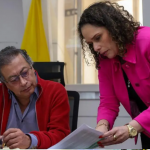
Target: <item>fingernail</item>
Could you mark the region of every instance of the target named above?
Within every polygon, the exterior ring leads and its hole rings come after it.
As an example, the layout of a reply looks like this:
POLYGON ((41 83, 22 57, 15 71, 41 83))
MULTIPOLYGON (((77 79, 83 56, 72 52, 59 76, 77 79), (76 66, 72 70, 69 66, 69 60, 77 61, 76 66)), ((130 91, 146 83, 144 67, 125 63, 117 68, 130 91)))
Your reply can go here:
POLYGON ((96 143, 101 144, 102 144, 100 141, 96 143))
POLYGON ((101 142, 97 142, 99 146, 104 147, 102 143, 101 142))
POLYGON ((103 138, 102 134, 100 137, 99 135, 99 138, 103 138))
POLYGON ((103 148, 105 147, 101 144, 98 145, 102 148, 103 148))

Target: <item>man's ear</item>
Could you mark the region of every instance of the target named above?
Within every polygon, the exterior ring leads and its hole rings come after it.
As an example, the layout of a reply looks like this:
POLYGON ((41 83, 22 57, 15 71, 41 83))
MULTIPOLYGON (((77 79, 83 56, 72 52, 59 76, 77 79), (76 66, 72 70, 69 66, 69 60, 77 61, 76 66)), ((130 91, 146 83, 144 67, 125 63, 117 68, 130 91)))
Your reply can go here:
POLYGON ((2 76, 0 76, 0 82, 4 84, 5 84, 5 82, 2 76))

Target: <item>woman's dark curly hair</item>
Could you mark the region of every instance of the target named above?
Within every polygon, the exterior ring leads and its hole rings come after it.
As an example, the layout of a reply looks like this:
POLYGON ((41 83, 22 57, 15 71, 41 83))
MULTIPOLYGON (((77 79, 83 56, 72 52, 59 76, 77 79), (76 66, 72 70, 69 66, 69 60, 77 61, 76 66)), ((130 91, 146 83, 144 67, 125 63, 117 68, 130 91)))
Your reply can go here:
MULTIPOLYGON (((83 14, 81 16, 80 20, 78 24, 78 30, 79 36, 83 51, 84 58, 87 59, 85 57, 85 53, 89 51, 90 57, 94 58, 96 67, 96 69, 99 69, 100 59, 100 54, 94 51, 93 47, 91 44, 89 45, 86 43, 82 34, 81 30, 84 25, 89 24, 100 27, 105 27, 109 32, 112 37, 112 39, 116 42, 119 49, 119 54, 122 58, 126 51, 127 51, 126 46, 129 44, 133 44, 134 42, 135 35, 137 35, 137 30, 140 25, 140 23, 135 21, 134 20, 133 16, 129 14, 129 12, 125 10, 123 6, 120 6, 116 3, 112 3, 108 1, 103 1, 105 2, 99 2, 95 3, 84 10, 83 14)), ((88 62, 86 59, 87 62, 88 64, 88 62)))

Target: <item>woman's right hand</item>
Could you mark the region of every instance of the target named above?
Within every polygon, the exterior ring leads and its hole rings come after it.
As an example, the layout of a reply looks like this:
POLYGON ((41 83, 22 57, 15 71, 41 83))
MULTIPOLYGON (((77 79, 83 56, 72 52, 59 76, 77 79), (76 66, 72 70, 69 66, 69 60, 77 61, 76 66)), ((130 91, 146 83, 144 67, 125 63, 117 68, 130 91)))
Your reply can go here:
POLYGON ((108 131, 109 129, 109 122, 106 120, 103 119, 101 120, 97 123, 96 130, 101 132, 104 133, 108 131))
MULTIPOLYGON (((100 120, 97 125, 96 128, 97 131, 99 131, 104 134, 104 133, 108 132, 109 128, 109 124, 107 120, 100 120)), ((104 148, 104 146, 100 141, 96 144, 98 144, 100 148, 104 148)), ((101 136, 98 138, 102 138, 102 134, 101 136)))
POLYGON ((108 131, 108 130, 107 126, 103 125, 99 125, 101 126, 98 126, 97 125, 96 130, 101 132, 104 133, 108 131))
MULTIPOLYGON (((103 134, 108 131, 108 130, 107 126, 103 125, 99 126, 98 127, 97 125, 96 130, 102 132, 103 134)), ((96 143, 98 144, 100 148, 104 148, 104 147, 101 143, 101 142, 96 143)), ((102 136, 98 137, 101 138, 101 137, 102 136)))

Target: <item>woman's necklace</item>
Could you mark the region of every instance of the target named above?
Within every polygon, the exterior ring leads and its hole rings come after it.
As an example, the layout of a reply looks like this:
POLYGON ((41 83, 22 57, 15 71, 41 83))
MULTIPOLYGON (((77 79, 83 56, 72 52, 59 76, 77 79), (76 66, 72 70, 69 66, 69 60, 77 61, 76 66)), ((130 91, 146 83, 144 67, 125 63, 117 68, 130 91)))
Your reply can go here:
POLYGON ((129 79, 127 84, 129 85, 127 85, 129 89, 131 84, 129 79))
MULTIPOLYGON (((125 63, 126 61, 121 58, 123 57, 118 56, 120 57, 118 57, 121 64, 121 65, 125 63)), ((129 78, 127 82, 127 87, 130 88, 131 84, 129 78)))

